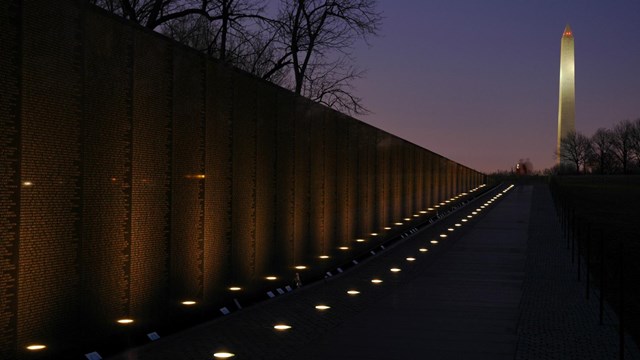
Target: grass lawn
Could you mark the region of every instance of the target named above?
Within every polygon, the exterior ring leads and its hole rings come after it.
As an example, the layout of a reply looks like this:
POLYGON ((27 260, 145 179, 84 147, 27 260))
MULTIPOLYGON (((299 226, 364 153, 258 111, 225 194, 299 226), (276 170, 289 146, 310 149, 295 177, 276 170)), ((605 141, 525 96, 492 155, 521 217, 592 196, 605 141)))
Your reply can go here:
POLYGON ((562 176, 553 178, 562 206, 575 212, 576 225, 581 229, 575 233, 579 235, 579 248, 586 262, 587 242, 590 241, 591 249, 589 260, 592 271, 592 283, 596 286, 600 284, 600 265, 601 253, 604 253, 604 297, 620 316, 620 275, 623 274, 624 312, 626 330, 632 334, 638 344, 640 341, 640 260, 640 198, 640 176, 562 176), (603 251, 600 251, 600 240, 602 236, 603 251), (621 270, 620 260, 625 261, 621 270), (624 247, 621 253, 620 246, 621 241, 624 247), (590 226, 590 237, 587 230, 590 226))

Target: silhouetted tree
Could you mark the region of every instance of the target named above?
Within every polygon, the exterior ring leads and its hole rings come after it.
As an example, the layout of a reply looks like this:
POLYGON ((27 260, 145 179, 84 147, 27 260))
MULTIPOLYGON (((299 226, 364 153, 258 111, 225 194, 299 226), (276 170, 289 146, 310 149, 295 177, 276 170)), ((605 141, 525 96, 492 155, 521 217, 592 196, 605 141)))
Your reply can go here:
POLYGON ((603 174, 612 170, 611 167, 612 157, 613 135, 610 129, 603 128, 599 128, 591 138, 593 152, 592 153, 592 162, 598 167, 598 171, 603 174))
POLYGON ((632 153, 633 133, 633 124, 628 120, 624 120, 615 125, 613 132, 613 138, 612 145, 613 153, 621 166, 623 173, 627 174, 630 157, 632 153))
POLYGON ((632 124, 631 147, 633 154, 634 158, 635 156, 637 166, 640 167, 640 118, 637 118, 632 124))
POLYGON ((94 4, 131 21, 153 30, 167 22, 192 15, 197 15, 205 17, 210 17, 208 9, 212 0, 89 0, 89 2, 94 4))
POLYGON ((207 15, 192 14, 167 22, 160 30, 167 35, 185 44, 217 58, 224 62, 246 69, 255 49, 254 43, 259 42, 264 34, 262 23, 270 20, 262 15, 265 8, 265 1, 233 0, 208 0, 206 10, 207 15))
POLYGON ((266 0, 86 0, 147 28, 164 33, 181 42, 272 82, 289 88, 296 93, 333 108, 352 114, 366 113, 361 99, 354 94, 353 82, 365 73, 354 65, 350 52, 356 40, 361 39, 367 41, 369 37, 377 34, 382 18, 376 7, 376 0, 281 0, 277 17, 273 19, 264 16, 266 0))
POLYGON ((367 112, 361 103, 361 99, 353 95, 352 88, 353 81, 362 76, 362 72, 353 65, 350 52, 356 39, 367 41, 368 37, 377 34, 381 21, 381 15, 376 9, 376 0, 282 0, 278 19, 279 42, 287 56, 274 64, 274 68, 291 66, 293 73, 293 83, 292 90, 297 94, 304 95, 316 101, 349 113, 362 113, 367 112))
POLYGON ((570 131, 565 137, 561 139, 560 150, 560 159, 575 165, 576 173, 580 173, 580 167, 584 167, 589 159, 592 151, 591 147, 591 143, 588 137, 578 132, 570 131))

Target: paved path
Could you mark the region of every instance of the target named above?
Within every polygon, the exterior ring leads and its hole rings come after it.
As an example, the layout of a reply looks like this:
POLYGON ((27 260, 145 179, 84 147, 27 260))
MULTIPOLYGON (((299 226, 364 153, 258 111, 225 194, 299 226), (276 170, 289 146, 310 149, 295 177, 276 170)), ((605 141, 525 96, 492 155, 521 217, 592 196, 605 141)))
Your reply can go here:
MULTIPOLYGON (((211 359, 213 352, 225 349, 234 352, 237 359, 586 359, 616 359, 618 355, 615 319, 611 312, 606 326, 597 325, 597 300, 585 301, 583 285, 577 282, 561 238, 548 190, 545 186, 525 186, 514 188, 493 205, 465 223, 461 221, 487 199, 451 215, 446 219, 338 277, 306 287, 292 293, 130 351, 113 359, 123 359, 211 359), (280 322, 292 325, 287 332, 274 331, 273 325, 280 322), (332 307, 319 312, 313 306, 323 303, 332 307), (345 292, 352 289, 360 291, 360 295, 350 296, 345 292), (402 272, 390 273, 390 267, 402 268, 402 272), (383 279, 381 284, 371 284, 373 278, 383 279), (440 233, 449 234, 445 240, 439 237, 440 233), (429 252, 420 252, 418 248, 428 248, 429 252), (439 240, 439 244, 431 244, 430 240, 439 240), (407 261, 406 257, 415 257, 415 261, 407 261)), ((635 346, 628 346, 627 359, 634 359, 638 352, 635 346)))

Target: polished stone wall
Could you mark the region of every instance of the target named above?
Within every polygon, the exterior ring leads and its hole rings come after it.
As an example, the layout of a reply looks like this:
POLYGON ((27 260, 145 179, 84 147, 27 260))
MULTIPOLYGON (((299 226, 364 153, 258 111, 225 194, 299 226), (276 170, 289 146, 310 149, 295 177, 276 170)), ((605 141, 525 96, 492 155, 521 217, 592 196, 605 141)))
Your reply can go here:
POLYGON ((382 242, 389 233, 383 228, 484 182, 484 175, 348 116, 309 101, 283 89, 226 66, 150 31, 130 25, 80 1, 0 1, 0 302, 0 359, 31 359, 27 344, 44 343, 52 359, 125 344, 137 335, 164 328, 168 322, 194 315, 201 321, 217 315, 219 308, 236 298, 242 301, 275 284, 290 284, 300 264, 307 266, 301 277, 310 279, 382 242), (135 322, 125 330, 115 320, 129 317, 135 322), (181 301, 196 301, 195 310, 184 310, 181 301), (229 292, 231 285, 243 288, 242 292, 229 292), (264 279, 267 275, 279 277, 275 282, 264 279))

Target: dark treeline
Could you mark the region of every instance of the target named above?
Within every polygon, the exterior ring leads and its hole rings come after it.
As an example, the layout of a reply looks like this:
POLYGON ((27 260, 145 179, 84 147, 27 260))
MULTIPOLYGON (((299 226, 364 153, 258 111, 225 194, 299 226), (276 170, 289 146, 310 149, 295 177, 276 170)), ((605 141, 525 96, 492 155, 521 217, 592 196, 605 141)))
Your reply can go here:
POLYGON ((358 68, 350 52, 357 40, 367 41, 369 37, 377 35, 383 18, 376 8, 376 0, 146 0, 86 0, 91 3, 140 25, 163 34, 229 64, 284 87, 310 99, 351 115, 367 113, 362 101, 354 92, 353 81, 363 76, 364 71, 358 68))
POLYGON ((634 121, 626 120, 618 122, 612 129, 600 128, 590 137, 579 132, 571 132, 562 139, 560 152, 562 162, 570 165, 557 170, 564 172, 608 174, 627 174, 640 172, 640 118, 634 121))

